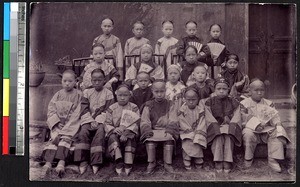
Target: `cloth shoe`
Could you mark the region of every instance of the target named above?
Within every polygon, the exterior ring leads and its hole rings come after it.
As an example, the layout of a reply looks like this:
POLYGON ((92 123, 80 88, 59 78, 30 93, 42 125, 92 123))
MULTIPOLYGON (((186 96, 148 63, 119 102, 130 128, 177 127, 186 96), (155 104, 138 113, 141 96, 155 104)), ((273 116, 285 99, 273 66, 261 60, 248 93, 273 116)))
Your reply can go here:
POLYGON ((249 160, 244 160, 244 167, 246 168, 250 168, 251 167, 253 163, 253 159, 249 160))
POLYGON ((279 164, 276 160, 272 158, 268 158, 268 164, 271 168, 273 171, 280 173, 281 172, 281 168, 279 164))
POLYGON ((231 170, 231 163, 229 162, 223 162, 224 172, 225 173, 229 173, 231 170))
POLYGON ((94 175, 95 174, 98 172, 100 167, 97 165, 93 165, 92 167, 94 175))
POLYGON ((215 168, 217 173, 219 173, 223 172, 223 163, 221 162, 215 162, 215 168))
POLYGON ((164 163, 164 167, 166 171, 170 173, 174 173, 174 170, 171 164, 164 163))
POLYGON ((81 161, 79 168, 80 174, 82 174, 86 172, 88 165, 89 164, 85 161, 83 161, 82 163, 81 161))
POLYGON ((153 173, 156 166, 156 162, 155 161, 153 162, 149 162, 149 165, 148 163, 146 174, 152 174, 153 173))

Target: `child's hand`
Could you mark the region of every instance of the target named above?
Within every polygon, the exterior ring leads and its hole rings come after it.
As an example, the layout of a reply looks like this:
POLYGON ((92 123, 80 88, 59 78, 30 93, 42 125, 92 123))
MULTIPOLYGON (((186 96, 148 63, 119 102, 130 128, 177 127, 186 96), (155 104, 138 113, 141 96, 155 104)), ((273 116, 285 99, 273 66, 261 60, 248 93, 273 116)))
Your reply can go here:
POLYGON ((111 82, 107 82, 104 86, 106 88, 111 88, 111 82))
POLYGON ((91 128, 93 129, 97 129, 98 125, 98 122, 94 121, 92 122, 91 123, 91 128))
POLYGON ((125 129, 125 127, 121 126, 116 128, 115 127, 114 132, 117 133, 119 135, 121 135, 125 129))
POLYGON ((172 136, 170 133, 166 132, 165 135, 165 137, 169 136, 173 137, 172 136))
POLYGON ((110 82, 113 83, 119 82, 117 81, 119 80, 115 77, 111 78, 110 82))
POLYGON ((58 123, 57 126, 60 130, 64 127, 64 124, 60 123, 58 123))
POLYGON ((123 135, 120 136, 120 141, 122 142, 126 142, 127 141, 127 137, 123 135))

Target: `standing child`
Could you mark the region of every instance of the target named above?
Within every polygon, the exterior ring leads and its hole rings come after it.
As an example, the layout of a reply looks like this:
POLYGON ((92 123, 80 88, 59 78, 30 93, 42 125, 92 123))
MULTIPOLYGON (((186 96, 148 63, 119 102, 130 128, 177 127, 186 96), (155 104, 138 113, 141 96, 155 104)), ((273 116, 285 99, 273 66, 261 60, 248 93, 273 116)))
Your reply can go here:
MULTIPOLYGON (((157 79, 164 79, 164 75, 162 67, 154 62, 153 59, 153 50, 152 46, 148 44, 144 44, 141 48, 140 50, 141 62, 134 64, 131 65, 127 71, 125 81, 130 85, 136 85, 137 82, 136 77, 139 72, 143 71, 149 74, 150 74, 150 78, 152 82, 153 81, 157 79)), ((137 86, 133 87, 136 88, 137 88, 137 86)))
POLYGON ((112 65, 108 62, 104 60, 105 54, 105 47, 101 44, 97 43, 92 46, 92 51, 93 61, 84 68, 84 70, 81 75, 83 81, 80 85, 81 89, 84 90, 84 89, 92 87, 91 76, 91 72, 95 69, 99 68, 102 69, 105 74, 105 87, 111 89, 112 84, 118 81, 120 77, 119 73, 118 72, 113 65, 112 65))
POLYGON ((164 59, 166 62, 167 67, 169 67, 171 64, 171 57, 176 54, 176 49, 178 40, 176 38, 172 37, 174 26, 173 22, 171 21, 164 21, 162 24, 162 31, 164 35, 164 37, 160 38, 157 42, 155 48, 155 54, 162 55, 164 55, 164 59))
POLYGON ((248 76, 244 74, 238 70, 239 57, 235 54, 231 54, 227 57, 226 62, 226 68, 225 70, 221 72, 221 76, 225 78, 229 83, 230 93, 230 95, 240 100, 243 98, 245 98, 248 96, 249 88, 249 80, 248 76))
POLYGON ((83 96, 81 104, 81 124, 80 130, 78 134, 78 140, 75 147, 74 160, 80 163, 79 169, 81 174, 85 172, 88 166, 88 162, 89 160, 94 173, 98 172, 99 168, 103 161, 104 144, 104 131, 103 124, 105 120, 105 112, 110 105, 114 103, 113 93, 108 89, 103 86, 105 78, 103 70, 99 69, 94 69, 91 73, 92 88, 87 89, 83 91, 83 96))
POLYGON ((203 65, 207 70, 208 66, 205 63, 201 62, 200 63, 197 59, 197 51, 196 47, 190 45, 186 47, 185 52, 185 61, 180 62, 180 64, 182 68, 181 74, 181 78, 184 84, 186 84, 188 80, 188 79, 194 70, 195 67, 199 65, 203 65))
POLYGON ((210 50, 211 54, 211 59, 209 59, 213 62, 208 63, 212 66, 213 70, 212 78, 216 78, 219 73, 220 73, 222 68, 225 68, 225 62, 226 58, 229 54, 229 52, 226 47, 225 45, 220 39, 221 34, 222 30, 221 26, 218 24, 212 24, 209 29, 211 39, 207 44, 210 50))
POLYGON ((168 172, 173 173, 174 171, 172 164, 172 158, 175 141, 178 138, 179 132, 177 117, 177 113, 169 100, 165 99, 166 85, 163 80, 156 80, 152 86, 152 91, 154 96, 153 100, 146 102, 145 106, 142 112, 140 130, 141 128, 141 141, 146 144, 146 147, 148 159, 148 164, 146 174, 152 174, 156 166, 156 148, 158 144, 163 144, 163 153, 164 167, 168 172))
POLYGON ((123 165, 125 162, 125 174, 128 175, 132 169, 134 158, 135 151, 137 142, 136 143, 136 138, 139 130, 138 125, 140 117, 140 113, 138 107, 134 104, 129 101, 131 94, 128 86, 124 84, 119 86, 116 92, 118 102, 110 106, 107 112, 107 117, 105 123, 106 138, 108 139, 108 151, 111 157, 115 159, 116 165, 116 171, 118 175, 121 175, 124 166, 123 165))
POLYGON ((118 71, 122 80, 123 76, 123 54, 120 39, 111 33, 114 27, 114 21, 110 18, 106 18, 102 20, 101 24, 101 28, 103 32, 103 34, 95 38, 93 42, 93 45, 97 43, 103 44, 103 45, 105 48, 105 55, 108 56, 112 56, 114 59, 116 63, 116 65, 115 67, 118 71))
POLYGON ((257 144, 262 143, 266 143, 268 148, 268 164, 273 170, 277 172, 281 172, 281 168, 277 160, 284 160, 284 146, 290 141, 285 130, 282 125, 278 112, 275 108, 273 102, 264 98, 265 89, 265 85, 260 79, 255 79, 250 85, 250 89, 251 97, 245 99, 241 102, 242 106, 243 132, 243 139, 245 150, 245 167, 251 167, 253 161, 254 153, 257 144), (265 115, 270 119, 263 119, 265 115))
POLYGON ((149 87, 150 81, 150 77, 148 73, 144 72, 139 72, 137 75, 137 82, 138 88, 132 91, 132 96, 129 101, 137 105, 141 113, 145 103, 153 98, 153 94, 152 93, 150 85, 149 87))
POLYGON ((205 120, 204 115, 204 110, 198 105, 199 101, 199 97, 198 93, 196 89, 192 87, 188 87, 184 93, 185 101, 186 101, 181 107, 179 111, 179 117, 180 133, 180 137, 182 141, 182 149, 183 161, 184 165, 187 170, 192 170, 191 163, 193 158, 196 168, 201 168, 203 164, 203 148, 206 148, 207 144, 206 139, 206 126, 203 121, 205 120))
POLYGON ((205 121, 207 128, 207 143, 211 144, 211 148, 213 155, 213 160, 215 163, 216 172, 219 173, 223 171, 228 174, 231 170, 233 159, 233 153, 234 145, 241 146, 242 140, 241 118, 240 107, 239 102, 233 98, 228 96, 229 88, 229 83, 223 78, 221 77, 216 79, 215 86, 215 92, 216 96, 208 98, 207 100, 201 100, 200 104, 204 106, 205 112, 205 121))
POLYGON ((65 163, 66 159, 70 156, 70 148, 74 139, 74 137, 78 130, 80 125, 79 119, 80 109, 81 91, 74 89, 76 82, 76 77, 75 73, 71 70, 66 70, 62 76, 62 83, 63 89, 58 91, 53 97, 50 102, 48 106, 47 121, 48 126, 50 129, 50 139, 47 145, 43 151, 42 156, 46 163, 44 167, 46 171, 50 169, 52 164, 55 159, 59 160, 56 170, 60 177, 64 174, 65 168, 65 163))
MULTIPOLYGON (((128 39, 125 44, 124 53, 125 57, 127 55, 139 55, 140 53, 140 48, 145 44, 150 44, 150 41, 146 38, 143 37, 144 31, 144 23, 140 21, 138 21, 134 23, 132 30, 134 37, 128 39)), ((126 62, 126 69, 128 69, 133 62, 134 64, 134 59, 132 58, 128 58, 130 62, 126 62)), ((136 62, 138 62, 138 57, 136 62)))
POLYGON ((193 72, 191 76, 189 77, 192 79, 188 80, 187 85, 196 89, 198 94, 200 98, 199 98, 200 100, 203 99, 210 97, 210 96, 214 91, 214 87, 207 83, 207 70, 203 65, 199 65, 195 67, 193 72))
POLYGON ((185 25, 187 36, 183 37, 178 43, 178 46, 176 51, 177 55, 178 55, 184 59, 185 57, 185 53, 187 46, 193 45, 196 49, 196 59, 199 61, 206 63, 207 59, 209 59, 210 55, 209 47, 207 45, 203 45, 202 40, 196 36, 197 30, 197 23, 194 21, 188 21, 185 25))

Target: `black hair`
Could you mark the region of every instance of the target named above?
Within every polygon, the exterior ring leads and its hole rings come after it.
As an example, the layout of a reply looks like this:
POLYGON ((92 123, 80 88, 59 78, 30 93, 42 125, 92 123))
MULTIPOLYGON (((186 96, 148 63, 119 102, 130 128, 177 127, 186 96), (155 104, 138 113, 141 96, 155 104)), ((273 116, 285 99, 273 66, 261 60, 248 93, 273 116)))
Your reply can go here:
POLYGON ((92 45, 92 50, 97 47, 100 47, 104 49, 105 52, 105 46, 103 44, 99 43, 96 43, 92 45))
POLYGON ((127 88, 130 92, 130 84, 129 86, 126 82, 122 82, 117 88, 116 90, 118 90, 123 87, 127 88))
POLYGON ((209 31, 211 31, 211 28, 214 26, 218 26, 222 32, 222 27, 218 24, 215 23, 213 24, 209 27, 209 31))
POLYGON ((64 71, 62 75, 62 76, 67 73, 68 73, 74 76, 75 80, 77 76, 76 75, 74 71, 70 69, 68 69, 64 71))
POLYGON ((141 21, 136 21, 133 25, 132 27, 133 29, 136 24, 140 24, 144 26, 146 25, 141 21))
POLYGON ((145 71, 141 71, 139 72, 138 72, 136 77, 138 77, 138 75, 143 74, 147 74, 149 77, 150 80, 150 74, 145 71))
POLYGON ((188 45, 185 49, 184 55, 185 54, 186 54, 187 49, 190 48, 194 49, 197 55, 198 51, 196 47, 192 45, 188 45))
POLYGON ((102 19, 101 23, 106 19, 112 20, 111 21, 113 26, 114 24, 114 22, 112 18, 107 17, 103 19, 102 19))
POLYGON ((103 70, 99 68, 94 69, 91 73, 91 77, 94 73, 99 73, 103 74, 104 78, 105 76, 105 74, 103 70))
POLYGON ((185 94, 189 91, 194 91, 199 99, 200 96, 198 91, 195 87, 191 86, 188 86, 184 91, 184 96, 185 98, 185 94))
POLYGON ((233 59, 237 61, 238 62, 239 62, 239 58, 237 54, 232 53, 228 55, 226 59, 226 62, 230 60, 231 59, 233 59))
POLYGON ((191 20, 190 20, 185 23, 185 27, 190 23, 194 23, 197 27, 197 23, 195 21, 191 20))
POLYGON ((171 23, 174 27, 174 25, 173 21, 169 20, 165 20, 162 22, 162 26, 166 23, 171 23))

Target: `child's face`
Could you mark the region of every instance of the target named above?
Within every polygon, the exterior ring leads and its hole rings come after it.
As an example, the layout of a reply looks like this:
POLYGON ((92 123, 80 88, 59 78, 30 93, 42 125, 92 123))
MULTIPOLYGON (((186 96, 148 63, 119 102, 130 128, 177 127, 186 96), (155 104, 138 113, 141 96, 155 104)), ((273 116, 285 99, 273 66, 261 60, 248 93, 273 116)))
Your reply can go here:
POLYGON ((103 74, 100 72, 96 72, 91 75, 91 80, 93 88, 95 88, 96 91, 101 91, 103 88, 104 83, 105 79, 103 74))
POLYGON ((70 73, 64 73, 62 79, 62 85, 64 89, 68 92, 73 90, 76 83, 76 81, 74 75, 70 73))
POLYGON ((152 50, 151 49, 146 47, 147 48, 141 48, 141 60, 145 62, 147 62, 151 60, 152 56, 152 50))
POLYGON ((211 27, 210 33, 211 37, 215 39, 219 39, 219 38, 221 34, 221 30, 219 26, 217 25, 215 25, 211 27))
POLYGON ((105 35, 109 35, 113 29, 113 24, 111 20, 110 19, 106 19, 102 21, 101 28, 103 32, 105 35))
POLYGON ((189 36, 195 36, 197 31, 197 27, 196 24, 192 23, 188 23, 186 26, 186 32, 188 35, 189 36))
POLYGON ((166 90, 165 83, 161 82, 157 82, 153 84, 152 87, 152 92, 155 99, 155 100, 159 102, 163 100, 165 97, 166 90))
POLYGON ((173 24, 167 22, 165 23, 164 24, 162 28, 162 31, 165 37, 169 38, 169 36, 170 38, 173 32, 173 24))
POLYGON ((180 74, 177 70, 172 68, 172 70, 171 68, 168 72, 168 80, 172 83, 176 84, 179 80, 180 76, 180 74))
POLYGON ((191 64, 194 64, 196 61, 197 54, 195 50, 193 48, 189 48, 186 50, 185 57, 186 61, 191 64))
POLYGON ((130 92, 129 89, 125 87, 122 87, 118 89, 116 93, 117 97, 118 104, 122 106, 126 105, 129 101, 131 94, 130 96, 130 92))
POLYGON ((198 66, 194 69, 193 75, 196 81, 202 83, 206 80, 207 74, 207 70, 204 68, 206 67, 198 66))
POLYGON ((136 38, 141 38, 143 35, 144 30, 144 26, 142 24, 136 23, 138 24, 135 24, 133 29, 132 30, 132 31, 136 38))
POLYGON ((144 90, 145 89, 149 86, 150 82, 150 78, 148 74, 140 73, 142 74, 138 74, 137 77, 137 83, 140 88, 144 90))
POLYGON ((238 62, 236 60, 232 59, 228 60, 226 63, 226 67, 229 69, 237 69, 238 65, 238 62))
POLYGON ((216 95, 220 97, 220 98, 224 98, 224 97, 228 96, 229 88, 227 84, 223 83, 218 83, 215 87, 215 91, 216 95))
POLYGON ((186 92, 185 95, 186 105, 187 103, 188 108, 193 109, 197 106, 199 98, 198 98, 196 93, 194 91, 190 90, 186 92))
POLYGON ((250 87, 250 91, 251 97, 254 101, 259 102, 260 102, 262 98, 263 98, 265 93, 265 89, 264 84, 260 81, 255 81, 257 82, 253 82, 250 87))
POLYGON ((105 56, 105 52, 103 48, 101 47, 94 47, 92 52, 93 58, 94 61, 98 63, 101 62, 103 62, 105 56))

